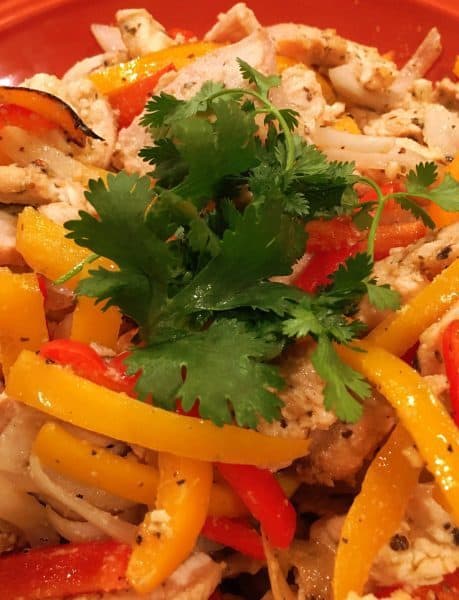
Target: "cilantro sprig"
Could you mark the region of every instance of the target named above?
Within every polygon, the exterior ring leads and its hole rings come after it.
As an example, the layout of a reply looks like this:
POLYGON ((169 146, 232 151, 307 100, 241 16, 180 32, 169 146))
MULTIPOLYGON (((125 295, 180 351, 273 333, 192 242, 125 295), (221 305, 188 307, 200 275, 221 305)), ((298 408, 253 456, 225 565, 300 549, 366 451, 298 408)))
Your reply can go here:
MULTIPOLYGON (((358 303, 365 294, 377 308, 397 308, 399 296, 387 286, 379 286, 372 276, 374 235, 386 200, 376 183, 355 175, 353 163, 329 162, 319 150, 296 135, 297 114, 289 109, 279 109, 270 101, 270 90, 281 82, 279 76, 266 77, 242 61, 238 61, 248 89, 229 89, 210 81, 188 102, 163 93, 148 102, 142 124, 151 129, 156 144, 141 151, 141 156, 152 165, 156 184, 153 188, 150 177, 120 173, 90 184, 86 196, 98 216, 80 212, 81 219, 66 223, 70 236, 79 244, 116 262, 119 270, 93 269, 79 284, 76 292, 117 307, 139 324, 142 345, 134 349, 127 361, 130 373, 142 371, 136 388, 141 399, 151 395, 157 405, 174 411, 178 398, 186 411, 198 400, 200 414, 220 425, 234 420, 241 426, 255 427, 261 417, 269 421, 279 418, 281 403, 276 391, 284 385, 274 360, 295 339, 309 335, 318 343, 311 360, 324 382, 325 406, 345 421, 356 421, 363 411, 360 403, 369 393, 369 386, 360 374, 341 362, 333 344, 348 344, 363 331, 363 324, 353 318, 358 303), (369 252, 356 255, 338 269, 327 286, 313 296, 296 288, 272 282, 271 278, 289 274, 292 264, 303 254, 306 242, 305 221, 349 213, 370 224, 369 252), (353 185, 363 181, 375 188, 378 200, 370 206, 357 205, 353 185), (265 135, 259 135, 259 114, 264 115, 265 135)), ((428 189, 436 175, 431 166, 421 165, 408 177, 406 194, 391 194, 401 205, 422 214, 412 196, 436 199, 446 208, 457 205, 457 185, 447 178, 436 190, 428 189)))

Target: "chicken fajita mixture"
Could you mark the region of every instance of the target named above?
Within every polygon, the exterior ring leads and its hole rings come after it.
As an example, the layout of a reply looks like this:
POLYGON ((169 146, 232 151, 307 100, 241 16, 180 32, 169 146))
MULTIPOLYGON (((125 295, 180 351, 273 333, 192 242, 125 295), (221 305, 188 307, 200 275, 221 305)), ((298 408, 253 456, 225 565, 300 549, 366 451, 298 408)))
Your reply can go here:
POLYGON ((240 2, 219 17, 202 39, 184 28, 167 30, 145 9, 118 10, 114 25, 94 24, 91 29, 102 51, 73 65, 61 78, 40 72, 18 86, 0 86, 0 599, 5 600, 65 599, 146 600, 452 600, 459 597, 459 63, 447 78, 431 82, 427 74, 442 52, 440 31, 431 28, 406 64, 399 66, 395 56, 304 24, 281 23, 265 27, 249 7, 240 2))

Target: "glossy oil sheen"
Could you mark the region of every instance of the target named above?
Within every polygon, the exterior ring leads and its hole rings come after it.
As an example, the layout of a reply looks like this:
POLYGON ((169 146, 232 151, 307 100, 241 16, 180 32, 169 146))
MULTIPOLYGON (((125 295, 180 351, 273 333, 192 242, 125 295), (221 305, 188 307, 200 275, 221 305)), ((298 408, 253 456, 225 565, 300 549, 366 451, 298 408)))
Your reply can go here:
MULTIPOLYGON (((53 72, 59 75, 75 61, 98 51, 89 29, 90 23, 113 23, 115 11, 119 8, 144 6, 152 11, 156 18, 168 27, 182 27, 193 30, 200 36, 212 25, 217 13, 230 7, 235 0, 168 0, 164 2, 143 0, 0 0, 0 83, 13 83, 40 71, 53 72)), ((430 28, 436 24, 443 36, 444 52, 431 75, 435 77, 450 74, 454 59, 459 50, 457 35, 459 24, 459 0, 319 0, 284 0, 280 2, 261 0, 247 0, 264 25, 282 21, 295 21, 322 27, 334 27, 342 35, 363 43, 376 45, 383 51, 395 50, 398 63, 403 63, 430 28)))

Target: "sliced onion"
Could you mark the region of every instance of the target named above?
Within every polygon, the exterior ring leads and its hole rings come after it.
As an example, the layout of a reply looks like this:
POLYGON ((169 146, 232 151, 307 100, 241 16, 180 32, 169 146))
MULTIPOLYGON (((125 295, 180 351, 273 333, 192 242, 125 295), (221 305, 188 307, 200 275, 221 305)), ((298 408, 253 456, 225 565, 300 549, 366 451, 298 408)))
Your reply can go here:
POLYGON ((388 152, 393 148, 397 138, 388 136, 376 136, 353 134, 337 130, 332 127, 319 127, 314 131, 313 138, 315 143, 321 148, 328 147, 361 152, 379 152, 383 153, 388 152))
POLYGON ((83 518, 111 538, 126 543, 132 543, 136 534, 137 529, 134 525, 130 524, 107 512, 93 506, 86 501, 65 490, 59 485, 54 482, 44 471, 37 456, 31 455, 30 460, 30 472, 32 479, 37 485, 43 494, 57 500, 66 507, 83 518))
POLYGON ((262 533, 263 545, 266 558, 269 577, 273 600, 296 600, 296 596, 291 589, 287 582, 275 553, 263 532, 262 533))
POLYGON ((84 542, 88 541, 106 539, 107 537, 99 528, 88 522, 71 520, 60 515, 49 506, 47 506, 46 511, 49 521, 60 535, 70 542, 84 542))
POLYGON ((368 91, 358 79, 355 72, 355 66, 351 63, 347 63, 330 69, 328 73, 332 84, 337 93, 359 106, 369 107, 381 112, 387 110, 391 105, 394 99, 393 94, 386 91, 368 91))
POLYGON ((92 24, 90 27, 92 33, 100 47, 106 52, 126 51, 127 50, 118 27, 105 25, 106 24, 92 24))
POLYGON ((390 88, 395 95, 401 98, 411 87, 415 80, 423 77, 436 61, 440 55, 442 50, 441 41, 441 37, 437 28, 432 28, 415 52, 412 56, 402 68, 390 88))
POLYGON ((25 537, 31 546, 35 546, 47 544, 57 544, 59 540, 57 535, 53 530, 48 520, 44 507, 32 496, 15 488, 14 484, 5 476, 0 473, 0 519, 12 524, 24 533, 25 537))

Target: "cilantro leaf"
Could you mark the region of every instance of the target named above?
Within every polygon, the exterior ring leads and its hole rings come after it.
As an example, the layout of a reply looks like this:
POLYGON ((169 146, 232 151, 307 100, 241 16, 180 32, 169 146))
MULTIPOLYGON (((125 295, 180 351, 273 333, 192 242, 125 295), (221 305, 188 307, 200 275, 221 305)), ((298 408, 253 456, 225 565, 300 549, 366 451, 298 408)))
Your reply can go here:
POLYGON ((330 340, 325 336, 319 336, 317 347, 311 357, 312 364, 319 375, 325 382, 324 395, 324 404, 326 409, 334 412, 340 420, 347 422, 355 422, 359 420, 362 414, 362 407, 355 397, 363 399, 369 396, 371 390, 369 385, 359 373, 341 361, 330 340))
POLYGON ((304 229, 288 216, 282 214, 282 208, 279 204, 271 202, 259 207, 250 203, 238 221, 234 230, 227 229, 224 234, 219 254, 176 296, 169 306, 169 313, 180 312, 191 313, 198 310, 221 310, 233 308, 237 305, 236 297, 242 298, 250 306, 247 289, 257 283, 276 275, 286 275, 290 273, 291 266, 303 252, 305 243, 304 229))
POLYGON ((282 388, 283 382, 275 367, 261 362, 264 357, 280 351, 277 341, 257 338, 240 321, 225 319, 214 323, 206 330, 169 340, 144 349, 135 350, 127 360, 130 372, 143 371, 136 388, 141 398, 153 394, 156 405, 172 410, 176 409, 176 400, 180 399, 184 410, 189 410, 198 399, 200 415, 219 425, 232 422, 232 411, 239 426, 255 427, 260 416, 270 421, 280 416, 280 399, 270 390, 282 388))
POLYGON ((239 58, 237 61, 240 67, 241 73, 244 79, 255 85, 261 96, 268 98, 269 91, 274 87, 278 87, 281 82, 281 78, 277 75, 266 76, 261 73, 252 67, 246 62, 239 58))
POLYGON ((415 171, 410 171, 407 177, 406 183, 407 193, 413 196, 417 195, 431 200, 447 211, 459 211, 459 183, 447 172, 439 185, 431 189, 428 188, 437 180, 437 168, 434 162, 430 163, 421 163, 417 165, 415 171))
POLYGON ((400 306, 400 295, 387 284, 381 285, 377 285, 368 281, 366 284, 369 302, 379 310, 397 310, 400 306))

